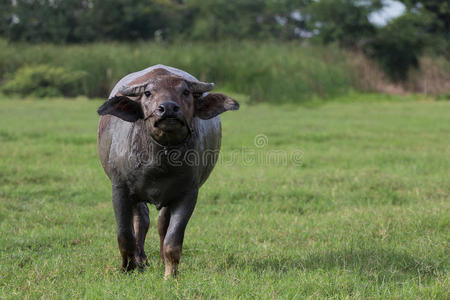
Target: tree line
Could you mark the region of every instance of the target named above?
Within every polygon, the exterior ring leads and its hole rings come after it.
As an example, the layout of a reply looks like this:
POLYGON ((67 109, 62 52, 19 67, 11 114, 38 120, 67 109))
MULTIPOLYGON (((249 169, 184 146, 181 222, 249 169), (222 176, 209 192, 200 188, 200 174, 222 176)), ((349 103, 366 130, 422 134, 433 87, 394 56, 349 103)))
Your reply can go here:
POLYGON ((426 50, 449 56, 450 4, 449 0, 401 0, 407 9, 403 15, 390 21, 386 26, 377 26, 371 22, 369 17, 372 13, 380 10, 386 3, 382 0, 222 0, 28 0, 5 0, 0 3, 0 36, 10 41, 65 43, 83 43, 101 41, 128 41, 153 40, 170 42, 180 40, 198 41, 239 40, 264 40, 271 39, 284 41, 303 40, 312 43, 327 44, 336 43, 345 48, 362 50, 369 56, 377 59, 393 80, 404 80, 409 68, 417 66, 420 55, 426 50))

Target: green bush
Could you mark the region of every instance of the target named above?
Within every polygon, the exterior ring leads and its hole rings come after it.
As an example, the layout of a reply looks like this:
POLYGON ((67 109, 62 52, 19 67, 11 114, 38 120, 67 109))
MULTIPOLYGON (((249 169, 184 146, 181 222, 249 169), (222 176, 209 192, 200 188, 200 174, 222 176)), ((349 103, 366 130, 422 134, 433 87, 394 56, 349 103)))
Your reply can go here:
POLYGON ((35 66, 26 66, 17 70, 11 78, 2 86, 1 91, 6 94, 15 94, 23 96, 45 97, 74 96, 81 94, 81 86, 83 78, 86 76, 86 73, 81 71, 69 71, 61 67, 55 67, 47 65, 37 65, 35 66))
POLYGON ((427 44, 427 35, 425 29, 430 20, 424 19, 423 16, 409 13, 393 20, 386 26, 379 30, 375 38, 366 45, 366 52, 379 62, 379 63, 391 80, 396 81, 407 81, 410 69, 419 68, 419 60, 427 44))

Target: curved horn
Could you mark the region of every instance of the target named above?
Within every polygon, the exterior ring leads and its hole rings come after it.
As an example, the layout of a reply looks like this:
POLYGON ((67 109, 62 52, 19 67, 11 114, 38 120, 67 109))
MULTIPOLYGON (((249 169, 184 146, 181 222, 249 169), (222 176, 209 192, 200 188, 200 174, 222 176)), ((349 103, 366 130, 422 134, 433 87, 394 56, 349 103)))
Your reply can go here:
POLYGON ((138 96, 143 93, 145 89, 149 82, 147 80, 147 82, 130 86, 125 85, 120 88, 119 88, 118 92, 125 96, 138 96))
POLYGON ((207 92, 213 89, 215 84, 213 83, 199 82, 201 81, 196 82, 192 81, 187 81, 188 85, 191 90, 192 93, 202 93, 207 92))
MULTIPOLYGON (((146 87, 149 83, 151 81, 146 81, 146 82, 129 86, 125 85, 121 87, 118 91, 120 93, 125 96, 138 96, 143 93, 146 87)), ((201 93, 207 92, 213 89, 214 87, 214 83, 209 83, 197 81, 198 82, 191 81, 187 81, 188 85, 191 90, 192 93, 201 93)))

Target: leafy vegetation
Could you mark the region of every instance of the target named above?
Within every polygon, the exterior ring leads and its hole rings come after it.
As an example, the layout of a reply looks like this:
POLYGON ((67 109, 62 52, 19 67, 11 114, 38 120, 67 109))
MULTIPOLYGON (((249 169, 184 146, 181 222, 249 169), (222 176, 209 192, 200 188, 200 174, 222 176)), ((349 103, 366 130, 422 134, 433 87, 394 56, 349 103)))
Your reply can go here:
POLYGON ((34 97, 39 97, 72 96, 77 95, 80 89, 83 77, 86 77, 86 72, 82 71, 70 72, 61 67, 53 67, 46 65, 38 65, 34 66, 26 66, 19 69, 15 72, 14 77, 1 87, 0 91, 6 94, 17 94, 34 97))
POLYGON ((390 1, 376 0, 286 0, 282 1, 260 0, 231 1, 225 0, 191 0, 187 1, 175 0, 111 0, 107 1, 93 0, 86 1, 76 0, 14 0, 0 3, 0 36, 10 41, 23 41, 35 43, 50 42, 60 44, 105 41, 122 41, 133 42, 145 40, 152 40, 170 42, 181 40, 185 42, 197 41, 252 40, 302 41, 320 44, 336 43, 345 48, 364 50, 383 67, 393 81, 405 81, 411 69, 417 68, 420 58, 425 50, 449 58, 450 42, 448 35, 450 28, 450 8, 448 1, 434 0, 401 0, 405 5, 406 12, 384 27, 377 27, 370 19, 371 14, 378 12, 390 1))
POLYGON ((423 29, 430 22, 421 15, 411 14, 407 14, 397 19, 396 19, 379 31, 376 36, 371 42, 367 44, 365 50, 370 56, 379 62, 382 67, 392 80, 397 81, 405 81, 408 77, 410 68, 418 68, 419 64, 419 60, 423 53, 426 46, 430 39, 423 29))
MULTIPOLYGON (((168 44, 147 42, 130 44, 114 43, 100 43, 84 45, 57 45, 44 44, 34 45, 17 43, 11 44, 0 40, 0 80, 6 88, 0 89, 9 94, 15 93, 25 97, 32 95, 43 95, 48 96, 60 94, 67 96, 81 95, 105 98, 118 80, 127 74, 160 63, 184 69, 202 80, 216 82, 218 86, 234 92, 248 94, 253 102, 271 102, 276 103, 293 102, 298 103, 308 101, 313 98, 328 99, 353 91, 390 93, 393 85, 379 68, 368 60, 359 52, 347 52, 333 45, 324 46, 306 45, 298 43, 253 42, 183 43, 168 44)), ((412 73, 402 85, 397 84, 395 90, 433 95, 449 94, 450 88, 450 62, 444 57, 425 57, 419 61, 420 69, 412 73)))
POLYGON ((179 280, 163 281, 163 265, 158 258, 159 252, 156 229, 156 211, 151 209, 151 226, 146 245, 151 264, 144 273, 121 274, 118 267, 120 261, 111 201, 110 183, 103 172, 96 153, 97 108, 101 101, 31 100, 0 99, 0 298, 118 298, 122 299, 265 298, 393 298, 399 299, 418 298, 448 299, 449 258, 450 183, 448 179, 450 126, 448 119, 449 103, 377 95, 344 97, 320 106, 303 107, 291 105, 245 105, 247 99, 239 95, 232 95, 243 103, 241 111, 223 114, 223 147, 220 162, 201 191, 197 207, 187 229, 179 280), (281 164, 244 160, 246 154, 261 152, 263 156, 276 149, 290 153, 301 149, 301 164, 281 164), (261 134, 267 135, 268 143, 263 149, 255 147, 254 138, 261 134))
MULTIPOLYGON (((65 78, 74 79, 72 87, 76 84, 79 88, 69 92, 94 97, 105 97, 120 78, 129 73, 160 63, 180 68, 198 76, 202 80, 214 81, 220 86, 232 91, 249 94, 254 101, 297 102, 319 96, 325 98, 347 92, 351 87, 351 73, 344 53, 335 47, 305 47, 296 43, 280 45, 273 43, 232 42, 224 43, 182 43, 169 46, 157 43, 115 44, 93 44, 81 46, 67 46, 14 44, 10 45, 5 42, 0 50, 0 78, 16 76, 12 83, 7 83, 7 91, 13 91, 28 96, 30 90, 10 87, 20 87, 17 82, 29 79, 20 69, 24 66, 31 66, 33 71, 40 67, 35 67, 45 64, 52 70, 66 70, 65 78)), ((34 84, 39 85, 45 82, 44 89, 50 84, 60 91, 59 82, 54 81, 50 82, 46 78, 53 75, 46 75, 41 72, 34 84)))

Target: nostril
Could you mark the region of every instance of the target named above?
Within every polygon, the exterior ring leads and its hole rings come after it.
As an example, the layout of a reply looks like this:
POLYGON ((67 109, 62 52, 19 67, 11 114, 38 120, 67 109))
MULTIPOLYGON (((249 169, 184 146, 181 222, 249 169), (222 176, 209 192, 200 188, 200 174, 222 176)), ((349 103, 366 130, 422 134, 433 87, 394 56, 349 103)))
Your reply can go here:
POLYGON ((173 110, 174 112, 178 112, 180 108, 178 107, 180 106, 174 106, 173 110))
POLYGON ((162 113, 166 110, 165 109, 163 105, 159 105, 158 107, 158 111, 162 113))

